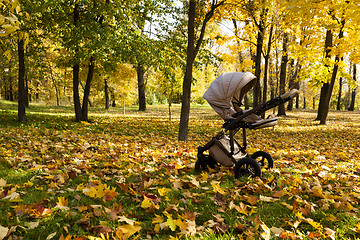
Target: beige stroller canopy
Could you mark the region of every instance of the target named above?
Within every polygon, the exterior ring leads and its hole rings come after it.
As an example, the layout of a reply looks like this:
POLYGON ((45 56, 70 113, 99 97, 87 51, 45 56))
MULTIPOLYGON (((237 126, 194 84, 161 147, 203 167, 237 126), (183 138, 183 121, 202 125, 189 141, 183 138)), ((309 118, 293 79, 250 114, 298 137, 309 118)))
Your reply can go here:
POLYGON ((229 73, 223 73, 217 78, 213 81, 208 89, 204 94, 203 97, 218 114, 225 120, 233 119, 235 118, 231 116, 240 110, 236 109, 242 101, 245 94, 255 85, 256 81, 256 77, 252 73, 248 72, 233 72, 229 73))

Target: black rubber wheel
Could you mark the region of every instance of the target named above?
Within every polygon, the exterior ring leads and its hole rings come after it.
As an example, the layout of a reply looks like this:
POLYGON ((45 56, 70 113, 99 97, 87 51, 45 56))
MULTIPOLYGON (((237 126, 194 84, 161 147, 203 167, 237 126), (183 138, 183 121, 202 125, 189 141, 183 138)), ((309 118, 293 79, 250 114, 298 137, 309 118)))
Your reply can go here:
POLYGON ((251 157, 251 158, 256 160, 259 164, 261 167, 265 167, 267 169, 273 168, 274 166, 274 161, 270 154, 266 152, 262 151, 256 151, 251 157))
POLYGON ((259 164, 255 159, 249 158, 245 157, 247 158, 240 159, 235 165, 234 171, 235 177, 235 178, 244 177, 242 176, 251 177, 261 177, 261 168, 259 164))
POLYGON ((195 171, 199 171, 200 172, 205 171, 209 171, 208 167, 214 169, 218 166, 220 166, 220 164, 215 161, 212 156, 208 155, 201 155, 198 159, 195 164, 195 171))
POLYGON ((202 159, 198 159, 195 164, 195 171, 201 172, 204 171, 208 171, 207 165, 205 161, 202 159))

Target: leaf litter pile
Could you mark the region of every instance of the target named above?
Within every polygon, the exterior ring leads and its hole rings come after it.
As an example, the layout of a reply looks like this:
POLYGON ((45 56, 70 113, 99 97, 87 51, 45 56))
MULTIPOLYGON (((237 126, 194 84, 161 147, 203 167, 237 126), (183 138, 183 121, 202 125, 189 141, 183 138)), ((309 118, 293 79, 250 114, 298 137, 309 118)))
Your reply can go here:
POLYGON ((189 141, 181 142, 177 141, 178 120, 170 121, 155 108, 142 114, 134 111, 132 115, 110 114, 94 114, 91 123, 74 123, 71 115, 48 115, 35 112, 28 114, 29 122, 23 125, 15 123, 14 114, 9 111, 2 111, 0 130, 0 216, 0 239, 279 239, 355 239, 360 237, 359 201, 360 197, 360 113, 332 112, 326 126, 319 125, 314 120, 316 113, 308 111, 291 112, 281 119, 276 127, 248 132, 248 153, 263 150, 269 152, 275 160, 275 169, 265 170, 261 179, 234 178, 233 170, 225 167, 197 174, 193 169, 196 159, 197 147, 204 144, 221 129, 222 122, 207 108, 194 108, 190 120, 189 141))

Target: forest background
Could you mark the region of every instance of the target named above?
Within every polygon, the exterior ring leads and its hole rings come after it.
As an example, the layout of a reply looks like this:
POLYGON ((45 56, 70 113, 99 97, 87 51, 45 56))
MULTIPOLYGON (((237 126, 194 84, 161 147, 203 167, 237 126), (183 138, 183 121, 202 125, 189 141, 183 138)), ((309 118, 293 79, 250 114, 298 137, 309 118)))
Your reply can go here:
MULTIPOLYGON (((252 71, 259 80, 250 94, 245 99, 245 108, 256 105, 294 88, 300 89, 301 94, 296 100, 295 107, 318 109, 317 120, 325 124, 329 108, 353 110, 360 105, 356 97, 358 85, 356 67, 359 62, 359 5, 358 1, 217 1, 122 1, 85 1, 69 3, 65 1, 14 1, 2 0, 0 20, 1 28, 1 98, 18 102, 18 118, 20 122, 26 121, 25 108, 32 102, 61 105, 74 105, 76 121, 88 121, 88 106, 103 106, 106 110, 111 106, 126 106, 138 104, 140 111, 146 110, 146 104, 168 103, 169 109, 174 102, 182 105, 178 139, 186 141, 190 103, 205 104, 202 95, 212 81, 223 72, 236 71, 252 71)), ((285 106, 281 105, 278 114, 285 115, 285 106)), ((291 102, 286 108, 290 111, 295 103, 291 102)))

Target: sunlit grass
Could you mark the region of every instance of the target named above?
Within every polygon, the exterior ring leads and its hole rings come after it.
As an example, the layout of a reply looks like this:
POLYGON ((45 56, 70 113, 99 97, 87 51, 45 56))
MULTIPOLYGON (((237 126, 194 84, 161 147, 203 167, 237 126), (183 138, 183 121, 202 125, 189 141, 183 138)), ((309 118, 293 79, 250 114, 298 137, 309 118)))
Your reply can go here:
MULTIPOLYGON (((168 106, 149 106, 145 112, 138 111, 136 106, 126 107, 125 116, 121 107, 106 111, 102 108, 90 108, 90 123, 76 123, 72 106, 64 107, 35 105, 27 109, 28 123, 16 123, 16 104, 0 100, 0 176, 6 183, 0 186, 0 215, 7 216, 0 219, 0 226, 15 229, 10 238, 45 239, 55 233, 54 239, 67 236, 100 237, 99 228, 103 231, 111 229, 110 238, 119 227, 128 224, 118 219, 125 217, 139 223, 142 228, 131 236, 140 239, 167 239, 178 237, 184 239, 238 239, 250 237, 261 239, 267 228, 272 229, 270 237, 276 239, 275 232, 281 229, 284 233, 283 237, 308 239, 313 235, 326 239, 333 230, 337 239, 355 239, 360 233, 359 219, 360 173, 360 112, 330 111, 328 124, 324 126, 315 121, 316 110, 296 110, 279 119, 279 124, 273 128, 248 131, 248 153, 263 150, 269 152, 275 160, 275 169, 264 172, 262 179, 234 178, 232 169, 223 168, 199 175, 193 169, 197 156, 197 146, 206 144, 221 128, 222 122, 213 110, 206 106, 193 106, 189 123, 189 141, 183 142, 177 140, 180 111, 180 104, 172 107, 172 121, 168 121, 168 106), (84 194, 93 187, 105 185, 115 191, 99 198, 84 194), (147 208, 142 207, 146 195, 154 199, 154 206, 147 208), (68 207, 64 209, 58 208, 59 196, 68 199, 68 207), (14 199, 6 198, 12 191, 20 196, 14 199), (51 210, 49 214, 39 214, 43 208, 51 210), (178 220, 177 225, 170 227, 171 220, 178 220), (317 228, 313 226, 311 221, 321 225, 317 228)), ((241 133, 237 138, 241 141, 241 133)))

